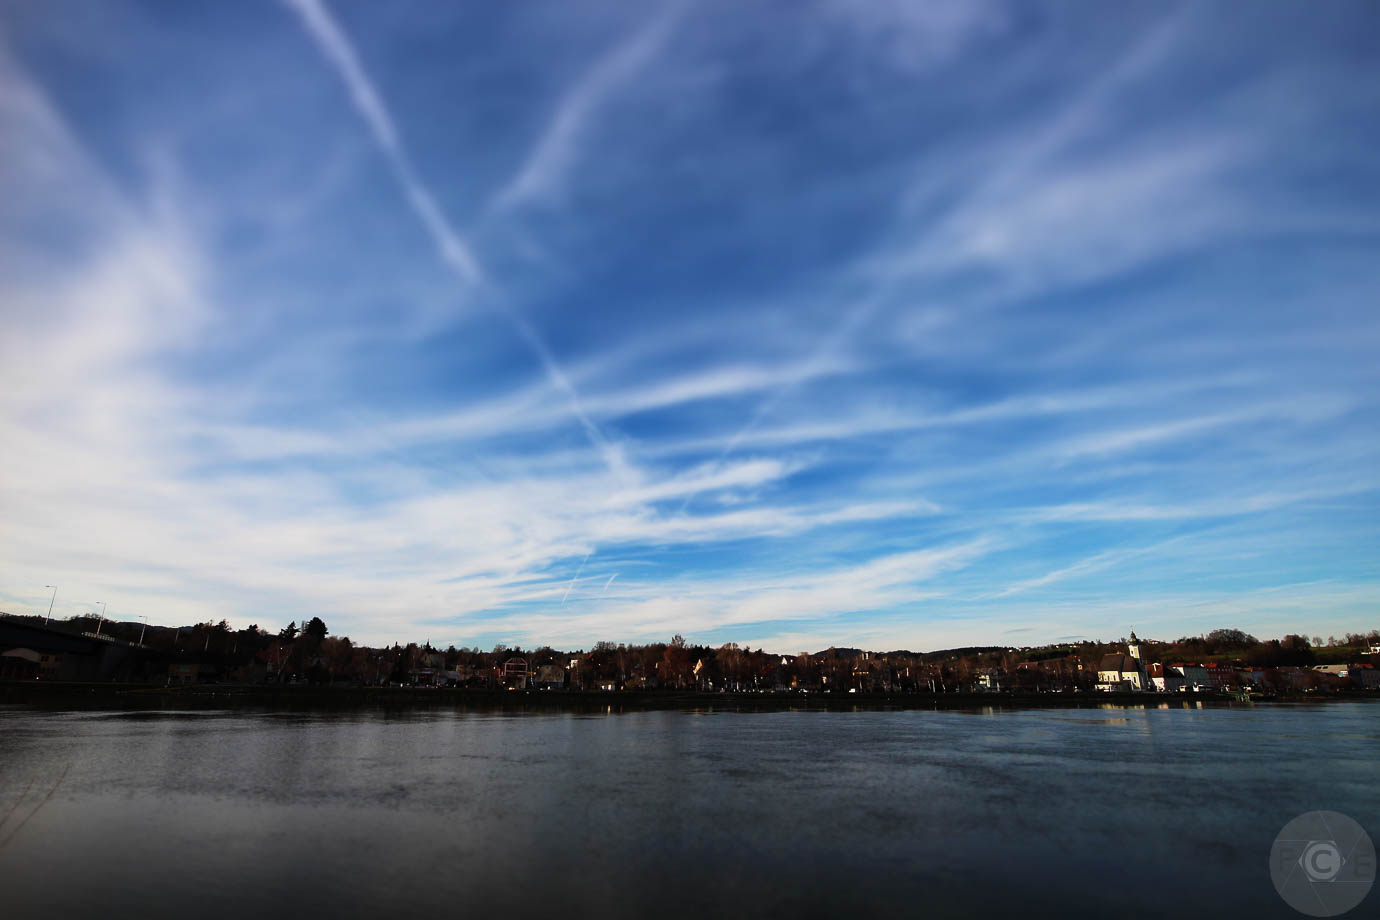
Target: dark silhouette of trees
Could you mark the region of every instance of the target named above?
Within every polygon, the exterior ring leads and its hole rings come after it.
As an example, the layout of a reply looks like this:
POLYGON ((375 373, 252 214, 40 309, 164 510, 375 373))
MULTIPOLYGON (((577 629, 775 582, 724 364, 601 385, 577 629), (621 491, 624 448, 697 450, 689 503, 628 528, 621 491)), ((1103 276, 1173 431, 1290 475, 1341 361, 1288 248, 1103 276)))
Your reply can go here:
POLYGON ((395 660, 388 681, 396 683, 408 683, 411 679, 411 673, 415 669, 417 658, 420 653, 418 646, 414 643, 409 643, 405 648, 401 649, 395 660))
POLYGON ((1279 663, 1280 666, 1307 666, 1313 664, 1316 658, 1310 643, 1303 635, 1288 635, 1280 642, 1283 655, 1279 663))
POLYGON ((1227 649, 1246 648, 1258 644, 1258 639, 1238 629, 1217 629, 1208 633, 1206 637, 1208 643, 1219 649, 1227 649))
MULTIPOLYGON (((332 636, 321 617, 312 617, 299 627, 296 620, 275 633, 255 626, 233 631, 225 620, 175 628, 105 620, 100 624, 103 636, 135 642, 143 637, 144 647, 157 653, 157 668, 170 668, 172 663, 201 665, 201 679, 321 683, 410 684, 420 672, 449 672, 435 679, 470 687, 496 687, 499 670, 508 657, 526 657, 530 673, 548 664, 566 669, 565 685, 574 690, 612 687, 625 692, 661 688, 740 692, 920 693, 971 692, 978 683, 1034 692, 1063 692, 1092 689, 1104 654, 1125 652, 1125 640, 1110 642, 1083 640, 1033 648, 971 647, 928 652, 897 651, 877 652, 838 647, 789 655, 725 643, 716 647, 694 644, 677 634, 667 643, 596 643, 591 650, 563 650, 540 644, 531 652, 500 644, 491 649, 421 646, 363 647, 342 636, 332 636)), ((1368 648, 1380 642, 1380 631, 1352 632, 1319 647, 1316 639, 1300 633, 1262 641, 1240 629, 1224 628, 1171 640, 1141 640, 1141 658, 1148 664, 1203 664, 1225 668, 1213 682, 1224 684, 1235 677, 1233 669, 1259 669, 1250 679, 1282 691, 1347 688, 1347 680, 1298 671, 1320 664, 1380 663, 1368 648)), ((88 615, 56 621, 54 627, 74 632, 95 630, 98 621, 88 615)))
POLYGON ((679 688, 684 686, 690 670, 690 656, 685 639, 677 633, 668 645, 663 655, 663 660, 665 679, 679 688))

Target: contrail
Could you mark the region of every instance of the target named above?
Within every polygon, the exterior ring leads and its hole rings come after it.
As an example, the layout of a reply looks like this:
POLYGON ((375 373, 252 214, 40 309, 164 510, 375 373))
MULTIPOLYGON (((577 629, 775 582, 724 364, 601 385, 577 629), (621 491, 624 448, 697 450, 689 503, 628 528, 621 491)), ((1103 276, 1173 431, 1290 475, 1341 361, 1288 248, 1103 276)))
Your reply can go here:
POLYGON ((443 261, 467 282, 476 283, 483 277, 477 259, 445 217, 430 192, 417 176, 387 109, 375 87, 362 66, 351 42, 320 0, 284 0, 301 18, 309 34, 321 52, 334 67, 347 88, 351 102, 382 150, 411 208, 430 234, 443 261))
POLYGON ((602 592, 600 593, 606 593, 613 580, 617 577, 618 573, 614 573, 608 579, 602 592))
MULTIPOLYGON (((432 192, 416 173, 387 108, 360 61, 351 41, 321 0, 281 0, 300 17, 311 39, 344 82, 351 102, 384 155, 410 207, 429 234, 442 261, 468 286, 476 286, 484 280, 482 267, 466 242, 442 212, 432 192)), ((575 389, 532 324, 512 306, 499 297, 494 302, 539 361, 549 381, 566 396, 572 412, 608 466, 617 473, 624 466, 618 452, 584 411, 575 389)))
POLYGON ((546 129, 515 176, 491 201, 488 210, 501 212, 548 193, 572 167, 580 136, 588 128, 588 123, 607 98, 635 79, 641 71, 660 51, 674 26, 684 12, 686 3, 676 2, 667 5, 630 39, 602 57, 574 86, 562 99, 546 129))
POLYGON ((592 549, 583 559, 575 574, 568 584, 562 599, 562 605, 564 605, 571 589, 579 577, 592 552, 592 549))

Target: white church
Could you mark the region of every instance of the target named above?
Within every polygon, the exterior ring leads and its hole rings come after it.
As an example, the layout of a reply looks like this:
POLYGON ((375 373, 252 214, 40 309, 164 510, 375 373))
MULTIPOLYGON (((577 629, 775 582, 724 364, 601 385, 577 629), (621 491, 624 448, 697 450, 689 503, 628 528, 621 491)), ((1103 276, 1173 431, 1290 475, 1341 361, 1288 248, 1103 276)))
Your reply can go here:
POLYGON ((1104 655, 1099 665, 1097 689, 1106 692, 1142 691, 1148 689, 1149 683, 1145 665, 1141 657, 1141 652, 1138 638, 1132 630, 1125 654, 1116 653, 1104 655))

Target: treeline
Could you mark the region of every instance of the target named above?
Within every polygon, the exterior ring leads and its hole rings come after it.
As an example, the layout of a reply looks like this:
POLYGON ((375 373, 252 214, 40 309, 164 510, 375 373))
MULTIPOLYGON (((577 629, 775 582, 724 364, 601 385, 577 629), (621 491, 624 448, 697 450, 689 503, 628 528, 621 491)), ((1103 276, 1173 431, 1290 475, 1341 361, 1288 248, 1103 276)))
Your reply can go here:
POLYGON ((1168 643, 1147 643, 1148 647, 1159 654, 1166 661, 1237 663, 1250 667, 1305 667, 1317 664, 1339 664, 1366 655, 1369 648, 1380 643, 1380 630, 1326 637, 1290 634, 1280 639, 1261 640, 1238 629, 1219 629, 1200 636, 1180 638, 1168 643))
MULTIPOLYGON (((599 642, 589 649, 524 648, 499 644, 491 649, 408 643, 378 648, 357 644, 345 636, 334 636, 319 616, 272 631, 253 625, 236 631, 224 620, 174 628, 111 622, 85 616, 51 624, 71 631, 94 632, 143 645, 152 652, 145 671, 150 679, 187 661, 198 664, 200 678, 252 682, 307 682, 317 684, 427 684, 469 686, 556 685, 579 689, 689 689, 743 691, 784 688, 836 692, 947 692, 973 689, 985 680, 999 679, 1002 688, 1022 690, 1092 689, 1103 655, 1126 651, 1126 639, 1109 642, 1086 641, 1029 648, 975 647, 926 652, 899 650, 877 652, 848 647, 785 654, 726 643, 718 645, 697 644, 677 635, 668 641, 642 644, 599 642)), ((1274 669, 1368 660, 1368 648, 1380 643, 1380 630, 1326 638, 1294 634, 1264 641, 1237 629, 1222 629, 1172 640, 1140 639, 1142 658, 1148 663, 1217 663, 1249 668, 1274 669)))

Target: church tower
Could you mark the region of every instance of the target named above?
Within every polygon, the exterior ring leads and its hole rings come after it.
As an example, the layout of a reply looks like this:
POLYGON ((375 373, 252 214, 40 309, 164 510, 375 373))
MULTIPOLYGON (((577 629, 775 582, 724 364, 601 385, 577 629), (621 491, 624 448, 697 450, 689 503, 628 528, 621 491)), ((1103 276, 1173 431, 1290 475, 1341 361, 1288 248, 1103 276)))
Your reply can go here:
POLYGON ((1138 676, 1136 690, 1146 690, 1149 686, 1147 666, 1141 656, 1141 651, 1139 641, 1132 628, 1127 647, 1128 654, 1134 662, 1138 676))

